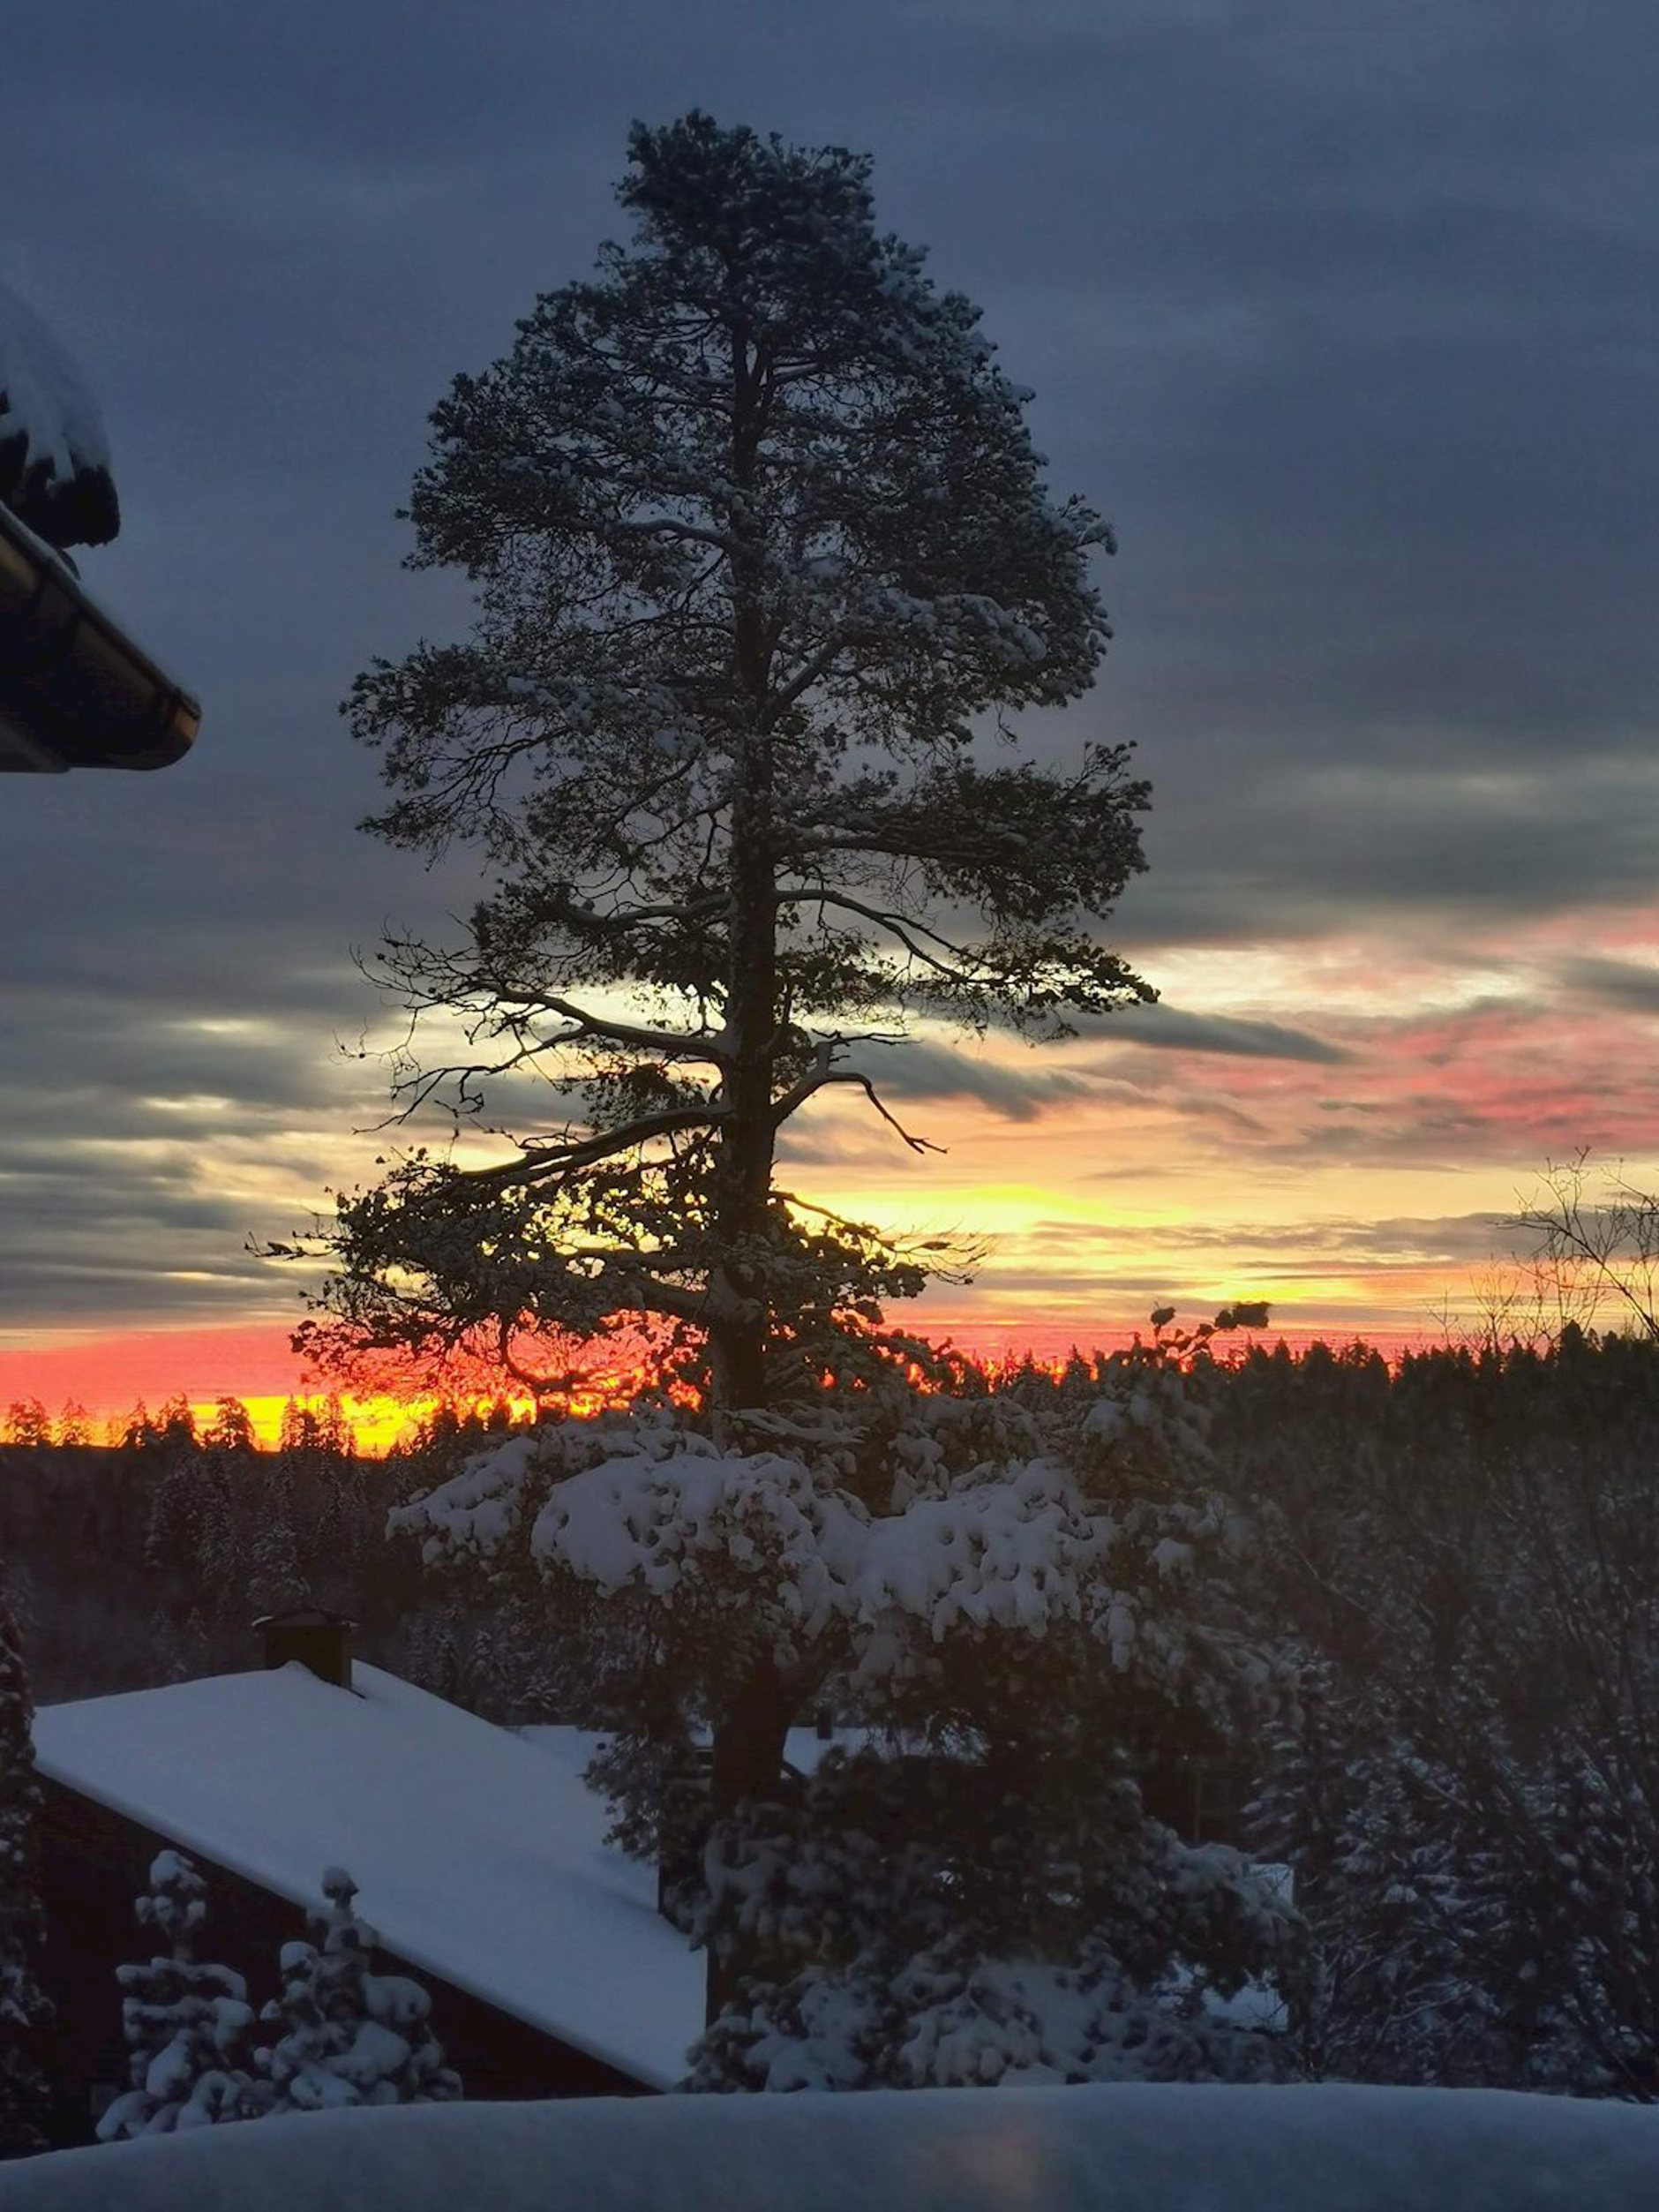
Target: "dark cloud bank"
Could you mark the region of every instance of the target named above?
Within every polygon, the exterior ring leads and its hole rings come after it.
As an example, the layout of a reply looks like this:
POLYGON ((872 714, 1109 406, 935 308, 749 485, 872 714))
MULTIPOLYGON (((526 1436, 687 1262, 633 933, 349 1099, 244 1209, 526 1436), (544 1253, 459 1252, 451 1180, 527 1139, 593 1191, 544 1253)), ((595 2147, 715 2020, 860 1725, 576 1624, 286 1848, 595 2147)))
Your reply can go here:
MULTIPOLYGON (((8 1140, 96 1160, 97 1205, 0 1163, 0 1327, 112 1311, 235 1317, 248 1286, 235 1234, 192 1286, 145 1270, 202 1259, 226 1221, 119 1147, 134 1095, 222 1098, 198 1135, 316 1106, 312 1069, 369 1011, 346 956, 391 916, 424 922, 467 899, 464 869, 435 882, 352 834, 375 789, 334 711, 357 668, 462 616, 453 585, 402 574, 398 507, 447 378, 501 351, 537 290, 578 275, 619 219, 609 199, 628 122, 704 104, 724 117, 872 150, 882 214, 981 302, 1012 373, 1038 388, 1035 423, 1058 489, 1083 488, 1116 518, 1124 551, 1106 578, 1121 640, 1098 692, 1044 742, 1134 734, 1155 786, 1151 874, 1125 901, 1121 933, 1155 981, 1157 945, 1460 915, 1493 922, 1646 894, 1655 875, 1655 542, 1659 217, 1653 194, 1655 18, 1645 7, 1457 0, 1375 11, 1205 0, 912 0, 813 12, 751 4, 441 7, 432 0, 297 0, 282 11, 93 0, 14 24, 7 37, 6 276, 60 327, 105 397, 128 523, 87 576, 206 699, 199 754, 158 779, 9 779, 0 795, 8 1140), (269 1049, 211 1053, 195 1018, 267 1020, 269 1049)), ((1209 1050, 1330 1057, 1326 1048, 1211 1020, 1209 1050)), ((1047 1087, 982 1096, 1016 1114, 1065 1088, 1047 1087)), ((1144 1017, 1148 1045, 1203 1016, 1144 1017)))

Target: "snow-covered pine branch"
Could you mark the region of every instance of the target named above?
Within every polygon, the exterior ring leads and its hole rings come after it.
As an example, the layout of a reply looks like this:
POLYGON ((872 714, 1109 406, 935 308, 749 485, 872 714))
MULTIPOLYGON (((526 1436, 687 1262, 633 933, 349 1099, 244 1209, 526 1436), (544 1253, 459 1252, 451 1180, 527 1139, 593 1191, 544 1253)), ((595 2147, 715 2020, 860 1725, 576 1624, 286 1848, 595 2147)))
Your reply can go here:
POLYGON ((1262 2072, 1278 2064, 1277 2048, 1205 2017, 1201 1993, 1228 2001, 1254 1976, 1288 1992, 1301 1970, 1300 1925, 1233 1850, 1182 1844, 1143 1809, 1137 1760, 1162 1748, 1217 1742, 1261 1694, 1265 1665, 1230 1618, 1238 1517, 1212 1493, 1201 1392, 1166 1362, 1129 1356, 1111 1364, 1093 1396, 1034 1414, 1010 1396, 866 1392, 822 1403, 814 1420, 769 1417, 770 1448, 732 1447, 669 1409, 562 1423, 507 1441, 392 1516, 392 1532, 418 1539, 429 1565, 483 1576, 476 1598, 540 1606, 581 1651, 565 1661, 574 1711, 618 1729, 604 1772, 621 1795, 617 1833, 640 1843, 675 1839, 674 1900, 709 1952, 724 2019, 697 2063, 698 2087, 1017 2079, 1028 2065, 1062 2080, 1262 2072), (880 1746, 806 1786, 783 1766, 786 1729, 825 1703, 858 1717, 880 1746), (712 1776, 725 1757, 728 1795, 702 1796, 702 1862, 669 1781, 709 1723, 712 1776), (980 2016, 985 1991, 1047 1992, 1014 2050, 980 2016), (735 1708, 747 1722, 733 1751, 719 1724, 735 1708), (982 2074, 951 2056, 971 2043, 984 2051, 982 2074))

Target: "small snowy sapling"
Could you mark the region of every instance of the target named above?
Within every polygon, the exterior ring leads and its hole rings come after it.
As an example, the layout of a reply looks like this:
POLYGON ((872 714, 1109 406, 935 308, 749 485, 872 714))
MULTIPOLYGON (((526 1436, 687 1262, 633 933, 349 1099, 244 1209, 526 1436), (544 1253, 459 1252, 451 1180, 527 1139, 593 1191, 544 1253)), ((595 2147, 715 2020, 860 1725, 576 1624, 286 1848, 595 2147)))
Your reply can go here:
POLYGON ((329 1867, 321 1878, 328 1910, 312 1915, 313 1941, 287 1943, 281 1951, 282 1995, 264 2006, 261 2020, 285 2031, 256 2056, 280 2111, 304 2111, 360 2104, 380 2105, 447 2101, 461 2096, 462 2088, 432 2030, 430 1994, 410 1977, 373 1972, 374 1931, 352 1911, 357 1886, 343 1870, 329 1867))
POLYGON ((263 2092, 241 2062, 253 2020, 243 1976, 222 1966, 199 1961, 195 1950, 206 1915, 206 1885, 191 1861, 170 1848, 157 1855, 149 1870, 150 1891, 137 1900, 137 1917, 168 1944, 167 1953, 117 1968, 131 2087, 108 2107, 96 2128, 100 2141, 108 2141, 253 2117, 266 2108, 263 2092))

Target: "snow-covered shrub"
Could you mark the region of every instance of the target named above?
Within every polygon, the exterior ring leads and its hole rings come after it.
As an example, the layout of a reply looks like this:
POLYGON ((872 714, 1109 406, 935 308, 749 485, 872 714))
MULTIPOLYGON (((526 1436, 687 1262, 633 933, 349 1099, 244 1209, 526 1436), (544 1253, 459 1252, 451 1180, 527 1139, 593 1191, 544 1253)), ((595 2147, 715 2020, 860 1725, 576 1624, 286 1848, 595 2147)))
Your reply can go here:
POLYGON ((243 1976, 222 1966, 199 1960, 195 1950, 207 1912, 205 1883, 193 1863, 181 1853, 165 1849, 151 1862, 149 1892, 137 1899, 136 1917, 168 1944, 167 1954, 117 1968, 131 2087, 109 2106, 98 2123, 97 2136, 104 2142, 252 2117, 266 2108, 264 2093, 242 2062, 253 2020, 243 1976))
POLYGON ((1085 1958, 1075 1966, 986 1955, 959 1943, 909 1957, 876 1958, 844 1969, 810 1969, 784 1985, 750 1985, 698 2044, 687 2088, 695 2090, 1058 2086, 1121 2080, 1268 2080, 1283 2076, 1286 2053, 1271 2034, 1231 2024, 1186 2005, 1178 1984, 1160 1995, 1136 1986, 1108 1957, 1085 1958))
POLYGON ((379 2105, 446 2101, 462 2095, 460 2078, 444 2065, 444 2053, 430 2026, 430 1993, 410 1977, 372 1971, 376 1935, 352 1910, 357 1886, 342 1869, 330 1868, 321 1877, 328 1910, 312 1915, 314 1941, 285 1944, 281 1953, 282 1994, 262 2008, 261 2021, 284 2031, 255 2056, 278 2111, 304 2111, 360 2104, 379 2105))

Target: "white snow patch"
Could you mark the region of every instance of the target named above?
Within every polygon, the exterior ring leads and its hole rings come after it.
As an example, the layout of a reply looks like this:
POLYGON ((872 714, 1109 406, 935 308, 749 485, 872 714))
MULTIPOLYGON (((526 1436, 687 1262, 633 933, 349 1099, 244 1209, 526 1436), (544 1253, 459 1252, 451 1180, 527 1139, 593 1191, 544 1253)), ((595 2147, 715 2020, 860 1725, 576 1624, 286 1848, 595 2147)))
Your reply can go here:
POLYGON ((0 283, 0 441, 22 433, 26 443, 26 468, 44 461, 58 481, 67 482, 82 470, 110 465, 102 415, 76 366, 41 320, 8 288, 0 283))

